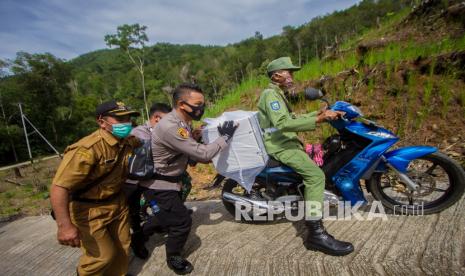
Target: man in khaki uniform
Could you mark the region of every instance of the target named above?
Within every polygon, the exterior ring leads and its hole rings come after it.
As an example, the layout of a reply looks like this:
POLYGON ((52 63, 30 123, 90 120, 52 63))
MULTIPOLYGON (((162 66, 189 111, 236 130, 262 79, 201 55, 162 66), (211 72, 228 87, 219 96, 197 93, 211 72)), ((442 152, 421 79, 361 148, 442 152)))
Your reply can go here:
POLYGON ((182 84, 177 87, 173 94, 173 111, 167 114, 156 126, 152 134, 152 150, 154 163, 157 174, 150 190, 144 191, 144 196, 148 202, 153 200, 158 207, 154 209, 153 224, 145 223, 144 232, 149 231, 150 225, 159 225, 168 230, 166 245, 167 264, 176 274, 187 274, 193 270, 193 266, 181 256, 182 250, 190 232, 191 224, 191 217, 183 203, 180 192, 182 177, 190 160, 198 162, 208 162, 223 149, 227 146, 237 127, 230 120, 217 128, 221 137, 207 145, 199 143, 193 138, 191 122, 195 120, 200 120, 204 112, 205 100, 201 88, 194 84, 182 84))
POLYGON ((128 219, 128 208, 121 189, 127 174, 127 160, 132 151, 138 144, 137 138, 128 137, 132 128, 130 116, 139 116, 138 112, 129 110, 122 102, 110 101, 97 106, 96 112, 99 129, 70 146, 65 151, 64 157, 52 182, 50 197, 58 228, 57 233, 57 238, 60 244, 81 248, 83 254, 80 259, 77 270, 78 275, 125 275, 128 270, 130 237, 128 219))

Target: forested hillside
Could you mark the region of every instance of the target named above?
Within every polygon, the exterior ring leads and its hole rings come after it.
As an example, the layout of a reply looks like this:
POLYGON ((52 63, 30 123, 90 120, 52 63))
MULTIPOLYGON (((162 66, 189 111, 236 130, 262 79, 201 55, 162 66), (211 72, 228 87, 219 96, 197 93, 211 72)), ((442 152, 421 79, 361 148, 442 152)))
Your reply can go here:
MULTIPOLYGON (((148 102, 160 101, 168 102, 171 89, 178 83, 186 81, 194 81, 200 84, 206 92, 211 114, 223 107, 215 104, 222 99, 226 100, 256 81, 263 73, 263 69, 267 62, 279 56, 290 55, 296 63, 304 64, 332 56, 344 44, 373 28, 379 28, 381 24, 402 16, 410 11, 417 1, 364 0, 349 9, 313 19, 308 23, 301 26, 283 26, 282 33, 265 39, 257 30, 255 35, 243 41, 226 46, 176 45, 164 43, 148 46, 145 52, 145 77, 148 102)), ((3 74, 0 83, 0 164, 14 163, 28 158, 17 103, 22 103, 26 115, 45 136, 57 147, 61 150, 68 144, 88 133, 95 127, 93 116, 95 105, 102 101, 112 98, 121 99, 137 109, 143 109, 143 96, 139 74, 124 52, 118 49, 105 49, 85 54, 67 62, 47 53, 18 53, 16 59, 0 62, 3 74)), ((30 135, 34 156, 51 153, 50 149, 43 143, 37 135, 30 135)), ((449 4, 442 0, 443 8, 449 4)))

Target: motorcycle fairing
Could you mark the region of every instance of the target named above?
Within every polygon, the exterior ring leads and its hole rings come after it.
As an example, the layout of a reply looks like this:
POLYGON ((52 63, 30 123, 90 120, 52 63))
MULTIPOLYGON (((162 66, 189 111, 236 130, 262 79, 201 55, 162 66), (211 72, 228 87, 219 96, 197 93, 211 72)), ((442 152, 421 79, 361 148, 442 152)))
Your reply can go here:
POLYGON ((365 172, 371 168, 391 146, 399 140, 399 138, 389 131, 383 128, 364 124, 360 122, 351 121, 344 129, 354 134, 366 138, 372 142, 367 146, 349 162, 338 171, 331 179, 341 193, 345 201, 350 201, 352 205, 356 204, 358 202, 365 203, 367 202, 360 187, 359 182, 365 172))
MULTIPOLYGON (((413 160, 427 155, 438 151, 437 147, 427 146, 411 146, 407 147, 403 147, 386 153, 385 152, 384 157, 388 163, 392 165, 395 169, 403 173, 407 173, 407 168, 411 161, 413 160)), ((376 169, 376 171, 386 171, 386 163, 381 162, 376 169)))

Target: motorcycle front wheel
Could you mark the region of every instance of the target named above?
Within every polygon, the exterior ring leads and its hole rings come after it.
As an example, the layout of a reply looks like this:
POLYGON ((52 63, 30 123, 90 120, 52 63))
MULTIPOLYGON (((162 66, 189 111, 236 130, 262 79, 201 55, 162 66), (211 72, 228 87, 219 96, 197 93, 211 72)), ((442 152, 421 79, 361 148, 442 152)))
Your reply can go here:
POLYGON ((394 215, 426 215, 440 212, 446 209, 458 201, 464 193, 465 189, 465 173, 458 163, 439 151, 411 161, 407 169, 407 176, 420 187, 415 191, 410 191, 405 183, 402 182, 397 173, 392 170, 388 170, 382 173, 376 173, 368 180, 367 187, 375 199, 380 201, 384 206, 392 211, 394 215))

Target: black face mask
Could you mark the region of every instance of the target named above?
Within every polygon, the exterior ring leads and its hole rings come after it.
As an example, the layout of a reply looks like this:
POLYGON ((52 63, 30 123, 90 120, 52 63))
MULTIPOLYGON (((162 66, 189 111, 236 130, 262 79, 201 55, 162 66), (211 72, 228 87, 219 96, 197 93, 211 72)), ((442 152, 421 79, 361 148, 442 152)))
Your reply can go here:
POLYGON ((186 102, 183 102, 193 110, 190 112, 186 112, 188 111, 184 110, 185 113, 190 116, 193 120, 198 121, 200 120, 204 113, 205 109, 205 104, 203 104, 199 106, 193 106, 186 102))

